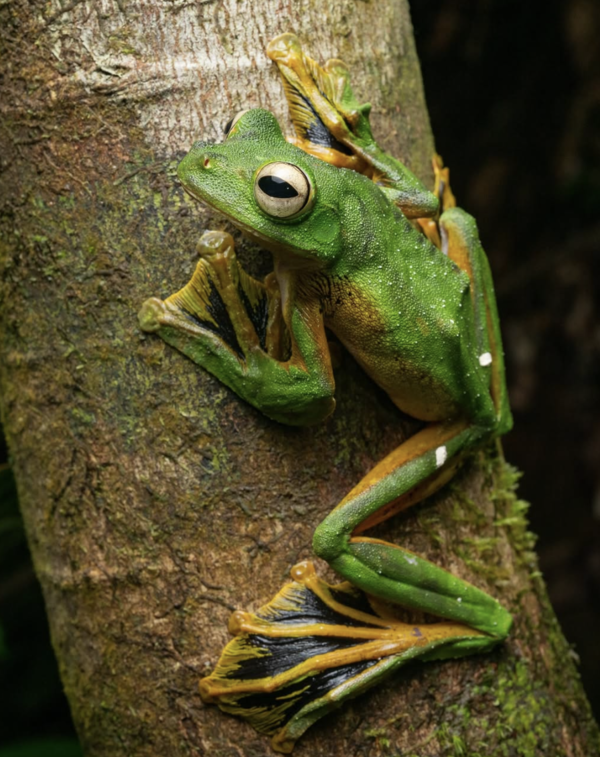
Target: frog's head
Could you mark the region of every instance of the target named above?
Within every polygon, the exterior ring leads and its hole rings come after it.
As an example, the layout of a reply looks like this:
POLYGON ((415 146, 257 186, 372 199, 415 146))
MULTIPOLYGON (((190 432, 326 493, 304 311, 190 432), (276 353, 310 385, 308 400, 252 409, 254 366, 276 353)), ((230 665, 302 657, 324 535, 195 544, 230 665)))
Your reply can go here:
MULTIPOLYGON (((244 232, 280 257, 301 264, 329 265, 341 253, 343 204, 346 183, 353 183, 352 172, 333 167, 309 155, 286 141, 274 116, 265 110, 255 109, 242 113, 226 126, 226 139, 221 145, 197 142, 179 165, 178 175, 185 189, 193 196, 224 214, 244 232)), ((353 174, 358 180, 363 178, 353 174)))

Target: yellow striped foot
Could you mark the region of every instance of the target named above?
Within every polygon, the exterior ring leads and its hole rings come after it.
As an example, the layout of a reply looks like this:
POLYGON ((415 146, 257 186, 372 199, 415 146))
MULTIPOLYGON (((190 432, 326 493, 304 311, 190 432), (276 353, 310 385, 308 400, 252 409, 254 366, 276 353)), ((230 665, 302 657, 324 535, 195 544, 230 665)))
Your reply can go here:
POLYGON ((224 649, 213 673, 200 682, 201 696, 206 703, 216 703, 223 711, 245 718, 257 731, 271 736, 274 750, 286 753, 291 752, 296 741, 313 723, 348 699, 365 691, 402 664, 413 658, 432 659, 461 656, 490 647, 491 638, 460 623, 443 622, 417 625, 403 623, 388 615, 384 606, 347 582, 332 586, 319 579, 311 562, 302 562, 292 569, 292 582, 285 585, 273 599, 255 613, 236 612, 231 616, 229 627, 234 638, 224 649))

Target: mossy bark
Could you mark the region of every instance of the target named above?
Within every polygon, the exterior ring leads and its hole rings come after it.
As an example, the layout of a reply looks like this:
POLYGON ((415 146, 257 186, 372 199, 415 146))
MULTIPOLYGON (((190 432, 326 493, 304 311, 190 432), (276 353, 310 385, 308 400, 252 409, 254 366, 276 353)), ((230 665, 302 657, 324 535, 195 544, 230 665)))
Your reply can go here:
MULTIPOLYGON (((3 61, 1 152, 3 167, 0 263, 0 385, 2 418, 10 447, 34 563, 44 591, 56 653, 80 738, 88 757, 269 754, 268 742, 242 723, 201 704, 196 683, 214 663, 227 638, 226 623, 231 609, 256 607, 273 597, 295 562, 309 556, 313 528, 370 467, 415 429, 345 355, 337 372, 338 409, 321 427, 299 430, 272 423, 158 339, 141 334, 135 311, 148 295, 167 296, 189 279, 194 263, 194 242, 204 228, 223 228, 223 222, 187 199, 173 179, 176 163, 196 137, 218 138, 221 126, 239 108, 262 105, 284 118, 284 101, 277 75, 263 53, 266 42, 277 33, 295 30, 316 58, 343 57, 352 68, 357 93, 373 101, 375 132, 426 181, 433 149, 406 3, 402 2, 234 0, 194 3, 83 1, 34 5, 19 0, 1 6, 3 61)), ((491 655, 410 668, 312 729, 297 747, 297 755, 593 755, 598 749, 598 735, 578 680, 572 656, 548 605, 510 473, 493 446, 477 454, 452 484, 432 500, 377 530, 492 592, 514 612, 517 625, 507 644, 491 655)), ((260 271, 269 266, 260 252, 245 245, 248 265, 260 271)))

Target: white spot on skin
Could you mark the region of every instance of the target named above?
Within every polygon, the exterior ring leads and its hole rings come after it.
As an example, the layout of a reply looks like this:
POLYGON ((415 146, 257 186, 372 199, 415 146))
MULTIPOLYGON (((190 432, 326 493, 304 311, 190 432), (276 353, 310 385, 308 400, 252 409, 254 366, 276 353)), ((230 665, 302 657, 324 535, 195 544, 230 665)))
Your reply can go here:
POLYGON ((446 446, 441 446, 436 449, 435 453, 436 459, 436 465, 439 469, 445 462, 447 458, 447 451, 446 446))
POLYGON ((417 562, 416 558, 412 557, 405 556, 405 561, 412 565, 416 565, 417 563, 417 562))
POLYGON ((482 354, 479 357, 479 361, 481 366, 487 366, 491 364, 492 362, 492 357, 491 353, 487 352, 482 354))
POLYGON ((462 602, 462 598, 460 597, 458 597, 457 600, 458 603, 461 603, 462 602))

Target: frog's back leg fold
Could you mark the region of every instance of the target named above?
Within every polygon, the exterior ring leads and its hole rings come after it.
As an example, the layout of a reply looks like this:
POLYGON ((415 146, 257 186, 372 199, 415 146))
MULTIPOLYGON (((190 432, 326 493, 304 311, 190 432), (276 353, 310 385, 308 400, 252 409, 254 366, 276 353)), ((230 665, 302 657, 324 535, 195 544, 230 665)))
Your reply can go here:
POLYGON ((399 546, 359 536, 366 526, 376 523, 437 490, 447 481, 461 455, 487 437, 489 430, 462 421, 444 424, 431 424, 411 438, 377 465, 322 522, 314 533, 313 549, 317 555, 328 562, 337 572, 366 592, 398 605, 421 610, 457 622, 463 623, 488 635, 491 645, 506 637, 512 621, 510 616, 494 598, 445 570, 399 546))
POLYGON ((471 294, 475 319, 475 342, 477 344, 479 365, 490 373, 490 390, 496 410, 498 436, 506 433, 513 426, 505 378, 504 359, 497 307, 491 271, 487 257, 480 242, 475 219, 459 207, 450 207, 442 213, 439 223, 442 240, 442 249, 459 267, 467 273, 471 281, 471 294))
POLYGON ((245 718, 258 731, 272 736, 272 745, 277 751, 290 752, 295 742, 314 722, 346 700, 363 692, 413 658, 436 659, 446 657, 445 648, 452 643, 454 657, 489 647, 489 638, 461 624, 454 623, 410 624, 402 622, 372 602, 367 595, 347 583, 331 586, 318 578, 311 563, 301 563, 292 570, 293 582, 285 585, 272 601, 254 613, 235 612, 231 619, 230 630, 236 636, 225 648, 214 672, 202 680, 200 688, 203 699, 208 703, 217 703, 222 710, 245 718))

